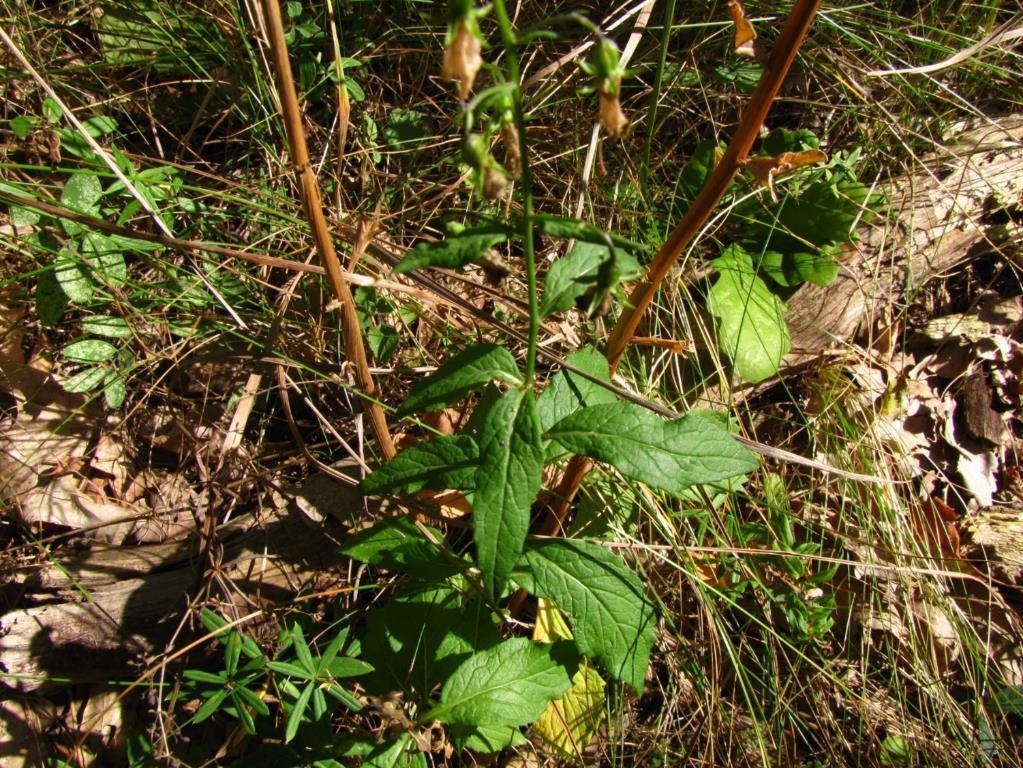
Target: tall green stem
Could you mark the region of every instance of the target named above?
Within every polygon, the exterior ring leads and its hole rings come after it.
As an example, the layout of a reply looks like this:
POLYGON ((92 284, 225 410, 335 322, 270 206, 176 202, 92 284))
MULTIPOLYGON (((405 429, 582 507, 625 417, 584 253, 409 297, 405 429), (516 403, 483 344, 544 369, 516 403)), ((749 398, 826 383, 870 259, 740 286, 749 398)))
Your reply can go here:
POLYGON ((525 369, 526 386, 532 386, 535 376, 535 366, 539 327, 539 315, 537 291, 537 280, 534 245, 534 235, 532 179, 522 102, 522 96, 517 38, 510 21, 503 0, 495 0, 493 5, 506 51, 508 75, 514 86, 512 93, 512 106, 513 118, 518 135, 521 164, 522 228, 523 246, 528 286, 529 324, 529 338, 525 369))

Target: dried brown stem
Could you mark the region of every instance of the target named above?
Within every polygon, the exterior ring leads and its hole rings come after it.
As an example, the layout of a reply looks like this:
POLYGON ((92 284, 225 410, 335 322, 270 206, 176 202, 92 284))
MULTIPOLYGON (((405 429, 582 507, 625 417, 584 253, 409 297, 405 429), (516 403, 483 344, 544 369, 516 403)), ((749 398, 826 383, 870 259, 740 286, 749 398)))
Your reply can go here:
POLYGON ((264 13, 290 153, 298 176, 303 207, 310 225, 315 245, 341 313, 342 331, 347 355, 352 364, 371 431, 384 459, 390 459, 396 453, 383 410, 375 398, 376 388, 371 374, 352 295, 341 268, 323 211, 320 193, 315 174, 310 161, 299 103, 289 60, 278 0, 263 0, 264 13))
POLYGON ((680 254, 692 241, 718 204, 743 163, 759 133, 768 112, 793 62, 817 10, 820 0, 798 0, 789 16, 772 51, 763 74, 744 112, 734 135, 723 156, 682 219, 671 233, 647 271, 646 278, 634 289, 626 308, 610 334, 605 353, 613 371, 616 367, 625 349, 632 339, 653 296, 680 254))

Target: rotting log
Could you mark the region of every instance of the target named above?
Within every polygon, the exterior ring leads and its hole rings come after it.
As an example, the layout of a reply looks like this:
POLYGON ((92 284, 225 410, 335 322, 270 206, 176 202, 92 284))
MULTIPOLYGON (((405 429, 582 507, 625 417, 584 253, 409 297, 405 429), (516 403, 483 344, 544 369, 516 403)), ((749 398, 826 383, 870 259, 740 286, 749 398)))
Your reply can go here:
MULTIPOLYGON (((95 682, 113 679, 130 679, 139 660, 162 652, 186 610, 203 565, 196 560, 194 542, 119 547, 98 545, 20 575, 25 594, 21 606, 0 618, 0 681, 21 692, 48 688, 67 682, 95 682)), ((314 525, 295 503, 301 489, 286 507, 262 515, 250 514, 239 517, 217 531, 224 557, 209 583, 219 586, 221 601, 234 603, 239 612, 284 604, 289 599, 325 588, 340 561, 337 544, 344 530, 333 518, 347 504, 361 505, 361 499, 351 490, 337 483, 330 505, 322 519, 314 525)))
POLYGON ((886 199, 886 214, 858 232, 860 237, 840 264, 838 277, 827 287, 805 284, 789 298, 787 316, 793 346, 783 362, 782 371, 805 365, 885 325, 885 314, 891 307, 902 307, 925 283, 970 259, 994 252, 1016 260, 1023 238, 1023 226, 1018 219, 1023 201, 1023 116, 995 120, 951 138, 942 150, 925 158, 918 171, 893 179, 881 189, 886 199))

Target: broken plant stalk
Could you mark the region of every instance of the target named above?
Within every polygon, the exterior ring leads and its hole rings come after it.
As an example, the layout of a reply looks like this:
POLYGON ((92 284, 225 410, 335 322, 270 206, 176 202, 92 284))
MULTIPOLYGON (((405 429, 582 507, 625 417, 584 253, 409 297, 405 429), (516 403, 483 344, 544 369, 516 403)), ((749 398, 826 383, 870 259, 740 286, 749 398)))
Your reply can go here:
POLYGON ((341 314, 342 330, 346 353, 354 368, 355 378, 372 433, 385 460, 392 458, 396 452, 381 405, 376 399, 376 389, 370 370, 352 294, 344 277, 324 215, 319 188, 309 156, 299 103, 292 73, 278 0, 263 0, 264 13, 290 153, 298 175, 303 206, 312 231, 313 239, 341 314))
MULTIPOLYGON (((769 110, 793 62, 817 11, 819 0, 797 0, 775 44, 756 89, 725 152, 686 213, 664 243, 648 269, 644 280, 637 285, 609 337, 605 351, 612 373, 616 368, 626 347, 632 340, 648 306, 663 280, 681 253, 693 240, 718 204, 742 166, 759 133, 769 110)), ((582 480, 593 465, 590 459, 576 455, 570 461, 555 493, 555 499, 539 533, 545 535, 556 535, 559 531, 582 480)))

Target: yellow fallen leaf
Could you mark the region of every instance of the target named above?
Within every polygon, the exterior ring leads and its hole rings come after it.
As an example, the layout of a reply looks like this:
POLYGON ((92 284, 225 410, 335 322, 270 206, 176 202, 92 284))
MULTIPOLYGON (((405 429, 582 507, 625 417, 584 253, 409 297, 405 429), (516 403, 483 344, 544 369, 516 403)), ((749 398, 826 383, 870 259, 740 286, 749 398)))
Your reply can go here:
POLYGON ((583 662, 573 678, 573 685, 559 700, 550 702, 542 715, 534 724, 534 729, 557 751, 565 756, 579 758, 602 724, 605 706, 605 683, 599 674, 587 662, 583 662))

